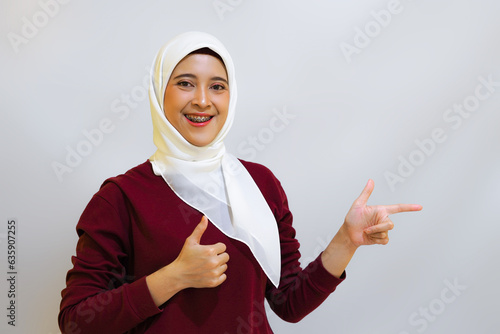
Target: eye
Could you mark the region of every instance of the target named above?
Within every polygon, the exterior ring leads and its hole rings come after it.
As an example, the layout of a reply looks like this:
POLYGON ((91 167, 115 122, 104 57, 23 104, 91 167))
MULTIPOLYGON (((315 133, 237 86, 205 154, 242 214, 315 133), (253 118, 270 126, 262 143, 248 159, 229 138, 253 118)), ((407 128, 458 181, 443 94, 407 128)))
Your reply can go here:
POLYGON ((179 81, 177 84, 178 86, 183 87, 193 87, 193 86, 190 82, 186 81, 179 81))
POLYGON ((225 89, 225 86, 224 86, 220 84, 215 84, 211 86, 211 88, 217 91, 220 91, 225 89))

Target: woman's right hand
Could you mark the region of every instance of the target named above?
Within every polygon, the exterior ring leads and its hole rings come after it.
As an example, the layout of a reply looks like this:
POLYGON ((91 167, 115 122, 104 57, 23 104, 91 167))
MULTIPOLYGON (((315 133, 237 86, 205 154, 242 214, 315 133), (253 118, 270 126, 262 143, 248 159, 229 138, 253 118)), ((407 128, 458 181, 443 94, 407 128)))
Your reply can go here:
POLYGON ((229 255, 225 252, 226 248, 225 244, 221 243, 210 245, 204 245, 200 244, 201 238, 208 225, 208 219, 204 215, 201 221, 196 227, 190 236, 186 239, 183 247, 180 253, 172 265, 176 269, 179 274, 179 278, 186 284, 186 288, 191 287, 198 288, 215 287, 223 283, 226 278, 225 272, 227 268, 227 263, 229 259, 229 255))
POLYGON ((204 245, 200 244, 201 238, 208 226, 208 220, 204 215, 201 220, 192 233, 186 240, 178 256, 173 262, 145 278, 152 297, 157 307, 164 303, 179 291, 188 288, 208 288, 215 287, 223 283, 226 278, 227 263, 229 259, 229 255, 225 252, 227 247, 222 243, 210 245, 204 245))

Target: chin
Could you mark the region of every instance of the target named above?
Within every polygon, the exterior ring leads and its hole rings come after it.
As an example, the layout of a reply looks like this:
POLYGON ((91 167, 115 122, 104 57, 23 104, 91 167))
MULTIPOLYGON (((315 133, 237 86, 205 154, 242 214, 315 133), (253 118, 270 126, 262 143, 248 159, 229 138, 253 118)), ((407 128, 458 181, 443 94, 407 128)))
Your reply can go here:
POLYGON ((187 140, 193 145, 199 147, 203 147, 208 145, 214 140, 200 139, 190 139, 192 140, 187 140))

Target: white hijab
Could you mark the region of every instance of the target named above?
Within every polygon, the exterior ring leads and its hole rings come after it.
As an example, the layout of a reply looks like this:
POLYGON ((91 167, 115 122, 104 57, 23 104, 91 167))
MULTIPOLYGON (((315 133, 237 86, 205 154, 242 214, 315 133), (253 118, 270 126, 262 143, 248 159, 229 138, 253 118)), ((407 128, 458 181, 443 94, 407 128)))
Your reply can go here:
POLYGON ((271 282, 277 287, 280 279, 281 262, 279 236, 276 220, 262 194, 246 169, 237 158, 226 152, 223 141, 232 125, 234 117, 237 94, 234 66, 231 57, 221 42, 211 35, 200 32, 188 32, 177 36, 162 47, 155 58, 151 72, 149 93, 153 125, 154 142, 158 150, 150 157, 155 175, 160 175, 175 193, 186 203, 202 213, 222 232, 229 237, 241 241, 247 245, 271 282), (226 122, 214 140, 205 147, 198 147, 191 144, 170 124, 163 111, 164 93, 171 74, 178 63, 191 52, 206 47, 210 49, 222 57, 227 72, 230 98, 226 122))

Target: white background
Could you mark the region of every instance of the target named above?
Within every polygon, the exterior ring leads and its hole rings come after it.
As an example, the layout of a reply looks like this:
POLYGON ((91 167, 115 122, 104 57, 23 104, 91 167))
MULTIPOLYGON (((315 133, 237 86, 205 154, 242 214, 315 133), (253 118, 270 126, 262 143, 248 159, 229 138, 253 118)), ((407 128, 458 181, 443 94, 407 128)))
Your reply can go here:
POLYGON ((416 333, 492 333, 498 331, 500 303, 499 232, 500 140, 500 1, 465 1, 400 0, 397 12, 382 27, 373 16, 391 5, 389 0, 333 1, 265 1, 261 0, 181 1, 68 1, 46 9, 36 0, 0 1, 1 142, 0 211, 1 278, 6 276, 6 227, 9 218, 18 219, 17 327, 7 326, 7 281, 0 279, 0 332, 5 333, 59 333, 56 319, 66 273, 77 241, 75 226, 83 209, 103 181, 145 161, 154 151, 149 103, 141 94, 142 82, 157 50, 168 40, 183 31, 200 30, 215 34, 226 46, 234 58, 239 89, 237 117, 226 145, 234 155, 267 165, 282 182, 290 202, 305 264, 316 256, 340 226, 349 207, 370 177, 376 182, 369 204, 422 203, 424 211, 395 215, 390 245, 362 247, 348 267, 348 278, 318 309, 297 324, 288 324, 268 314, 275 333, 411 334, 416 333), (53 167, 54 161, 66 165, 67 154, 87 140, 83 133, 96 128, 103 119, 109 119, 113 130, 86 150, 88 154, 59 178, 53 167), (464 118, 447 112, 454 104, 473 103, 479 76, 497 82, 496 87, 478 89, 483 94, 490 93, 464 118), (128 112, 115 112, 125 94, 132 97, 128 112), (441 129, 441 143, 428 144, 434 130, 441 129), (291 115, 286 124, 273 121, 277 112, 291 115), (395 185, 386 180, 387 173, 404 174, 395 185), (459 284, 463 289, 453 293, 444 282, 459 284), (402 160, 416 162, 412 169, 400 167, 402 160), (341 49, 348 44, 358 52, 348 55, 341 49), (427 155, 415 142, 427 142, 427 155), (359 35, 369 29, 369 42, 359 35), (280 124, 279 131, 272 131, 271 124, 280 124), (252 146, 252 137, 256 138, 259 150, 252 146), (27 28, 28 22, 36 23, 35 30, 27 28))

